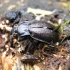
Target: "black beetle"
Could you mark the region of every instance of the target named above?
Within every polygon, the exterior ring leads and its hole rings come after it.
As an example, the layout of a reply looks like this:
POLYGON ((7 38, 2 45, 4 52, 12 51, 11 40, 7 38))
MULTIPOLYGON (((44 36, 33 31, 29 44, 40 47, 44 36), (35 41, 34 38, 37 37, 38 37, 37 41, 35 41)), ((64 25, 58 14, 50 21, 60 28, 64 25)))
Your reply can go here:
POLYGON ((23 40, 23 37, 29 36, 34 39, 45 43, 54 43, 58 41, 59 39, 59 33, 55 26, 49 23, 42 21, 31 21, 33 22, 26 21, 28 22, 24 22, 20 24, 19 24, 17 28, 15 28, 17 27, 13 28, 12 32, 17 32, 20 38, 23 40))

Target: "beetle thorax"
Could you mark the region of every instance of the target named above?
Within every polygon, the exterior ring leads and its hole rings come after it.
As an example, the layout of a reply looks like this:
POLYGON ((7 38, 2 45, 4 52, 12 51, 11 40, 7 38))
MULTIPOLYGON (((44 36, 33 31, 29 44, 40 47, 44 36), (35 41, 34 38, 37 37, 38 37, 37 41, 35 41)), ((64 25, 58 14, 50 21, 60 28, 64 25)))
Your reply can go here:
POLYGON ((30 35, 29 30, 29 25, 25 24, 22 24, 18 26, 18 34, 22 35, 20 36, 30 35))

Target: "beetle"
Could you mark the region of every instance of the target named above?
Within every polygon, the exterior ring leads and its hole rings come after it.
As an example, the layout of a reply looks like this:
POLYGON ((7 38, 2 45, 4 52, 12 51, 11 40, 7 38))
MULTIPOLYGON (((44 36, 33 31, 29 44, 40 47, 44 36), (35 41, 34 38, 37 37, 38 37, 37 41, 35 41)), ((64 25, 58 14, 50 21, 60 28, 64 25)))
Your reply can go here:
POLYGON ((17 32, 20 39, 22 41, 27 38, 30 37, 33 39, 34 39, 47 44, 51 46, 50 44, 52 43, 56 43, 59 39, 59 33, 57 28, 53 25, 47 22, 42 21, 38 21, 34 20, 35 21, 24 21, 24 22, 19 24, 18 27, 14 27, 12 30, 12 33, 17 32))
POLYGON ((31 22, 31 23, 28 22, 24 22, 19 25, 17 29, 18 35, 21 37, 28 36, 28 35, 32 37, 32 38, 40 41, 46 43, 50 43, 51 42, 55 43, 57 40, 58 42, 59 36, 57 29, 56 31, 55 28, 52 24, 41 21, 36 21, 35 22, 31 22))

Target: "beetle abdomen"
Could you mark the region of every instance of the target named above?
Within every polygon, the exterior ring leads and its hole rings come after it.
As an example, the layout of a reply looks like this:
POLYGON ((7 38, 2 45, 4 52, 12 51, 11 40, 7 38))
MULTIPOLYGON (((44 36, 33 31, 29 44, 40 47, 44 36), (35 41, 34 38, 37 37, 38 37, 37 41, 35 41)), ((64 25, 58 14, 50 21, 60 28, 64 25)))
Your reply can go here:
POLYGON ((54 26, 49 24, 50 23, 46 23, 42 24, 44 23, 41 23, 37 24, 39 23, 35 23, 31 25, 29 30, 30 32, 31 37, 35 39, 46 43, 49 42, 53 42, 53 43, 57 41, 58 41, 59 37, 59 36, 58 32, 54 31, 52 31, 56 28, 54 26))

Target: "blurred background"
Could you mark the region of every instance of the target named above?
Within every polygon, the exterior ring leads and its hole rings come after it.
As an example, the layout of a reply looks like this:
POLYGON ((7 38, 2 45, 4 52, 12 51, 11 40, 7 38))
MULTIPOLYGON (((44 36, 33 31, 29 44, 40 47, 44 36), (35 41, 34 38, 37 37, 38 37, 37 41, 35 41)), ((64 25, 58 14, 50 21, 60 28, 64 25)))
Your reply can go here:
POLYGON ((10 10, 14 9, 13 10, 17 9, 21 9, 29 7, 35 8, 39 8, 45 10, 43 9, 47 10, 50 10, 51 11, 55 9, 57 9, 62 10, 63 9, 65 12, 65 13, 69 13, 70 11, 70 1, 68 0, 0 0, 0 15, 1 15, 7 11, 10 10), (65 8, 66 8, 66 9, 65 10, 65 8), (61 9, 61 8, 62 8, 62 9, 61 9))

